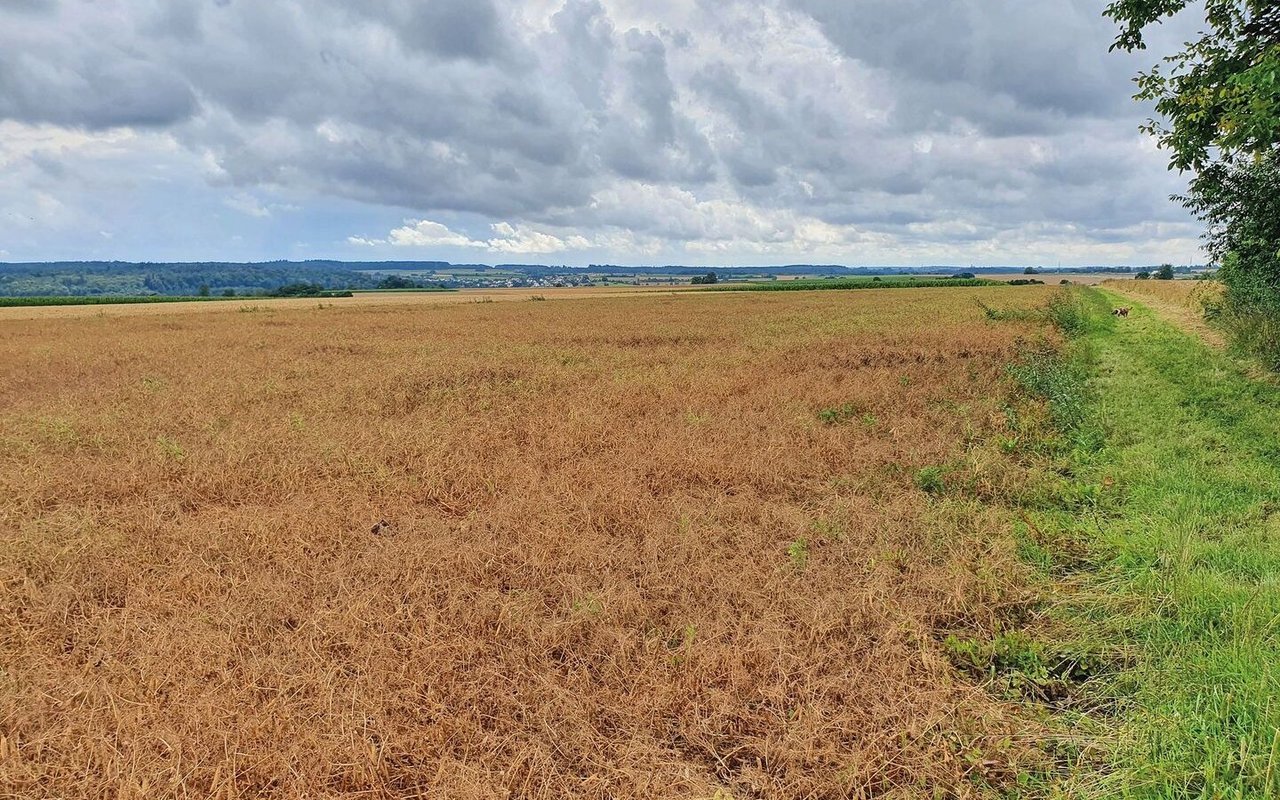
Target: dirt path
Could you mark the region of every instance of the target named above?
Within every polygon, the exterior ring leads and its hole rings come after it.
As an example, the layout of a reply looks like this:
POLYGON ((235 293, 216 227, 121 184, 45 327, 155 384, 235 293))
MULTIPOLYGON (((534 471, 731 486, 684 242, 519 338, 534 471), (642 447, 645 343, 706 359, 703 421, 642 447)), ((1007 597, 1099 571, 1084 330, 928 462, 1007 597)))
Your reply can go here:
POLYGON ((1142 290, 1148 287, 1132 281, 1108 281, 1101 286, 1105 289, 1141 303, 1167 321, 1184 331, 1198 337, 1216 348, 1224 348, 1226 344, 1225 336, 1205 323, 1201 300, 1196 295, 1196 290, 1204 286, 1202 282, 1186 282, 1166 283, 1160 287, 1165 290, 1158 293, 1142 290))
MULTIPOLYGON (((1273 700, 1280 688, 1275 664, 1280 657, 1280 592, 1273 577, 1280 568, 1274 534, 1280 529, 1280 393, 1254 378, 1250 365, 1212 347, 1187 329, 1189 310, 1138 293, 1131 317, 1088 332, 1095 412, 1114 433, 1101 451, 1078 460, 1072 472, 1075 480, 1116 488, 1113 497, 1077 517, 1077 532, 1097 543, 1093 596, 1078 595, 1078 628, 1099 652, 1128 650, 1124 679, 1100 682, 1099 708, 1108 700, 1124 710, 1110 720, 1112 743, 1103 766, 1062 791, 1065 797, 1183 798, 1275 798, 1280 782, 1276 769, 1280 712, 1273 700)), ((1104 297, 1113 307, 1121 294, 1104 297)))

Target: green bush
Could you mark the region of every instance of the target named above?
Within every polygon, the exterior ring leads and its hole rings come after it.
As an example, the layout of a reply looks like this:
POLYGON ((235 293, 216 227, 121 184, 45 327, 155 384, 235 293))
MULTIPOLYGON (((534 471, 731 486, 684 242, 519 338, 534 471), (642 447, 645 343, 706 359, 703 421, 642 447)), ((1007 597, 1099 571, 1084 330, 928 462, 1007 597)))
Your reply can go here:
POLYGON ((946 488, 945 477, 947 470, 940 466, 929 466, 918 470, 915 476, 915 485, 921 490, 931 495, 937 496, 943 494, 946 488))

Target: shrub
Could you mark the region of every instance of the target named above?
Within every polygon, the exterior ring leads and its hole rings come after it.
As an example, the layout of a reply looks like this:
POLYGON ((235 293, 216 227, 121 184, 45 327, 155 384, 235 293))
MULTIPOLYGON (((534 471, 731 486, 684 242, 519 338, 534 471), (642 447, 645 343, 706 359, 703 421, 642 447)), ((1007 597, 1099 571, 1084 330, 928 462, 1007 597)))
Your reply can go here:
MULTIPOLYGON (((1220 271, 1227 288, 1218 310, 1217 317, 1237 346, 1256 355, 1272 370, 1280 370, 1280 289, 1271 282, 1275 279, 1255 263, 1246 268, 1241 255, 1233 252, 1227 255, 1220 271)), ((1280 256, 1276 256, 1270 269, 1280 276, 1280 256)))
POLYGON ((936 496, 945 492, 945 468, 940 466, 929 466, 918 470, 915 476, 915 483, 918 488, 928 494, 936 496))

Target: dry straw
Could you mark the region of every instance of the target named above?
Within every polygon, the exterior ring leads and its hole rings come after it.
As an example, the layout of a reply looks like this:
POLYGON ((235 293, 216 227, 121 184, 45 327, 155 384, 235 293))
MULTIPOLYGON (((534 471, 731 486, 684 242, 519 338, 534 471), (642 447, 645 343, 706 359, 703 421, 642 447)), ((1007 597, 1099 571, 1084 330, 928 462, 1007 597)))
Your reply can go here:
POLYGON ((991 631, 1017 586, 1017 567, 1001 522, 975 505, 929 497, 912 479, 919 468, 949 463, 998 424, 996 388, 1021 326, 986 324, 971 296, 998 291, 1002 305, 1036 302, 1037 288, 630 297, 566 302, 321 308, 0 321, 0 795, 24 797, 770 797, 970 797, 1010 779, 1025 756, 1018 714, 957 677, 937 643, 941 630, 991 631))

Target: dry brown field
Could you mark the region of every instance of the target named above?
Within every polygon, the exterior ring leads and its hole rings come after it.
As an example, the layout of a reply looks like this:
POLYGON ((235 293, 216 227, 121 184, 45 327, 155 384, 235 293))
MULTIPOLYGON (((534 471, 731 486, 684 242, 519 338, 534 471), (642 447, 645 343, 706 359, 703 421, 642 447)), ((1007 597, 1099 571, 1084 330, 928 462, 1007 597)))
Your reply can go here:
POLYGON ((1023 272, 1010 272, 995 274, 980 274, 979 278, 1001 281, 1005 281, 1025 279, 1035 279, 1049 285, 1059 285, 1062 280, 1067 280, 1076 285, 1094 286, 1109 281, 1123 282, 1132 278, 1117 278, 1115 273, 1037 273, 1029 276, 1023 272))
POLYGON ((358 306, 451 305, 513 301, 579 299, 590 297, 612 297, 650 293, 667 293, 688 291, 695 287, 685 286, 653 286, 468 289, 453 292, 375 292, 359 293, 347 298, 247 298, 228 300, 152 303, 0 307, 0 320, 19 319, 153 315, 168 316, 191 313, 222 313, 316 308, 320 306, 340 308, 358 306))
POLYGON ((1103 288, 1119 291, 1140 298, 1201 311, 1206 301, 1212 301, 1221 295, 1224 287, 1218 281, 1182 280, 1163 281, 1159 280, 1109 280, 1102 283, 1103 288))
POLYGON ((943 653, 946 631, 991 632, 1022 592, 1006 522, 974 500, 934 498, 916 486, 918 469, 983 459, 982 442, 1001 425, 1003 367, 1029 326, 985 323, 975 297, 1002 308, 1040 304, 1052 287, 583 297, 567 302, 443 303, 414 298, 262 304, 253 313, 183 313, 171 307, 125 307, 0 319, 0 797, 174 797, 741 798, 981 797, 1008 783, 1024 764, 1035 725, 960 677, 943 653))

